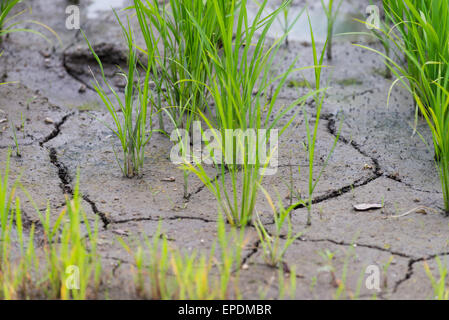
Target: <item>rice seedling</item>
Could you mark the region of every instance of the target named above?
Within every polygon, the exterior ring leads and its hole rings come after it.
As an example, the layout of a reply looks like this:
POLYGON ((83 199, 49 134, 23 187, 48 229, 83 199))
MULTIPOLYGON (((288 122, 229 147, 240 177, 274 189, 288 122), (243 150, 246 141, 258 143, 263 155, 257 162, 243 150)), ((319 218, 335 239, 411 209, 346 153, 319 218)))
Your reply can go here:
MULTIPOLYGON (((147 55, 150 50, 154 50, 153 71, 157 100, 156 106, 158 113, 160 130, 165 133, 165 128, 162 116, 166 113, 176 129, 184 129, 190 134, 193 122, 199 118, 199 111, 205 111, 207 107, 207 101, 209 93, 205 85, 208 81, 208 72, 212 67, 212 58, 205 53, 205 46, 203 40, 197 31, 196 23, 215 47, 221 47, 223 41, 220 36, 220 32, 215 9, 210 1, 196 0, 192 1, 170 0, 168 4, 160 4, 156 1, 148 1, 134 0, 134 6, 142 34, 146 45, 146 50, 140 49, 147 55), (163 44, 163 49, 159 48, 159 44, 163 44)), ((184 197, 188 199, 188 171, 184 171, 184 197)), ((224 1, 219 4, 225 16, 230 10, 230 2, 224 1)), ((186 153, 187 146, 181 150, 186 153)))
MULTIPOLYGON (((316 144, 318 136, 318 131, 322 109, 327 89, 321 90, 321 76, 325 51, 326 48, 329 44, 329 39, 327 39, 320 56, 318 56, 317 48, 311 23, 310 16, 308 18, 311 37, 311 41, 315 68, 314 69, 315 90, 313 96, 316 108, 315 121, 314 125, 311 126, 305 107, 303 105, 303 113, 305 122, 307 137, 307 146, 306 151, 308 154, 308 160, 309 164, 308 169, 308 180, 307 197, 304 199, 297 199, 299 200, 296 206, 305 206, 307 209, 307 224, 309 227, 312 223, 313 195, 320 180, 336 147, 339 137, 341 129, 341 124, 333 144, 328 154, 318 175, 315 177, 313 172, 315 164, 315 158, 316 144)), ((298 167, 299 174, 301 174, 301 168, 298 167)))
POLYGON ((8 22, 9 18, 8 20, 7 18, 13 8, 22 0, 5 0, 0 2, 0 42, 1 44, 3 35, 7 34, 7 33, 12 31, 11 27, 7 27, 4 25, 8 22))
POLYGON ((426 274, 430 280, 433 288, 434 294, 433 298, 437 300, 449 300, 449 290, 446 286, 446 278, 448 273, 446 265, 442 263, 440 257, 436 256, 435 260, 437 263, 439 274, 439 279, 436 279, 432 273, 428 264, 425 260, 423 263, 424 269, 426 274))
POLYGON ((9 149, 3 174, 0 173, 0 272, 0 299, 9 299, 29 298, 33 287, 32 278, 32 267, 35 261, 35 254, 33 241, 34 237, 34 225, 31 226, 28 235, 28 240, 26 242, 20 206, 20 199, 15 196, 17 188, 17 180, 11 187, 9 184, 9 163, 11 151, 9 149))
POLYGON ((333 40, 334 28, 335 22, 337 17, 343 0, 338 1, 338 5, 335 0, 329 0, 328 4, 326 7, 325 0, 321 0, 322 7, 325 13, 327 20, 327 43, 328 41, 327 50, 327 58, 328 60, 332 60, 333 50, 333 40))
POLYGON ((295 300, 297 284, 296 281, 296 270, 295 265, 291 267, 288 273, 289 277, 287 278, 285 277, 285 273, 284 269, 281 265, 278 269, 279 297, 280 300, 284 300, 287 295, 287 291, 288 292, 289 298, 293 300, 294 298, 295 300))
POLYGON ((331 282, 334 286, 338 286, 337 281, 336 269, 334 265, 334 262, 335 252, 330 251, 329 249, 324 249, 326 250, 319 251, 318 254, 325 261, 325 265, 317 270, 320 272, 328 272, 331 276, 331 282))
POLYGON ((442 186, 445 212, 449 213, 449 125, 447 113, 449 102, 449 75, 448 71, 449 55, 449 4, 444 1, 427 1, 396 0, 392 1, 383 1, 386 15, 394 27, 387 32, 383 31, 397 51, 403 53, 406 63, 402 64, 375 49, 360 45, 358 46, 377 53, 383 57, 386 65, 397 78, 393 83, 388 94, 388 104, 393 87, 399 83, 405 87, 415 99, 416 105, 416 122, 418 111, 425 117, 432 133, 438 169, 442 186))
POLYGON ((54 35, 62 46, 62 42, 59 36, 53 29, 46 25, 38 21, 33 20, 19 21, 13 21, 17 18, 25 13, 29 9, 24 9, 18 12, 13 11, 22 0, 2 0, 0 3, 0 44, 2 44, 3 36, 16 32, 27 32, 35 34, 40 36, 44 39, 51 44, 51 41, 41 32, 33 29, 20 27, 19 24, 25 22, 40 26, 47 30, 54 35), (11 13, 14 13, 11 17, 11 13))
POLYGON ((65 207, 53 223, 50 219, 50 208, 43 215, 36 207, 44 233, 45 239, 43 249, 44 262, 37 270, 40 281, 40 286, 49 299, 66 299, 84 300, 88 297, 95 297, 100 284, 101 266, 101 259, 97 253, 98 233, 98 217, 93 227, 81 205, 82 197, 79 192, 79 174, 78 174, 72 200, 68 199, 65 207))
POLYGON ((176 293, 176 288, 173 278, 169 275, 170 261, 170 255, 167 237, 161 233, 161 225, 159 224, 158 228, 151 241, 145 238, 146 249, 140 246, 134 251, 122 238, 118 238, 118 240, 129 254, 133 256, 135 266, 133 267, 135 276, 134 280, 136 288, 136 293, 139 297, 160 300, 173 299, 176 293), (147 296, 147 285, 148 279, 150 288, 149 296, 147 296))
POLYGON ((273 65, 273 61, 286 35, 276 41, 266 49, 267 45, 266 36, 275 19, 290 2, 285 2, 265 18, 261 16, 267 6, 267 0, 261 3, 254 20, 249 24, 246 0, 240 2, 236 11, 237 0, 229 1, 231 8, 227 16, 220 5, 220 1, 212 0, 220 28, 220 37, 223 41, 223 49, 217 48, 197 23, 198 30, 206 46, 207 56, 212 57, 213 70, 208 70, 209 86, 213 108, 209 114, 200 113, 202 119, 206 124, 210 135, 204 138, 207 142, 207 151, 201 156, 193 156, 193 160, 185 158, 184 169, 195 173, 215 196, 219 204, 219 210, 224 214, 231 225, 244 226, 250 221, 255 207, 258 188, 274 154, 278 150, 272 143, 268 158, 266 146, 276 138, 277 133, 282 134, 291 123, 291 120, 277 131, 273 130, 281 118, 299 104, 304 103, 311 94, 302 97, 287 107, 282 108, 276 112, 274 107, 280 91, 289 75, 293 72, 294 61, 285 73, 272 78, 270 71, 273 65), (217 167, 217 175, 221 178, 209 177, 202 160, 217 167), (257 30, 261 30, 261 34, 256 38, 257 30), (228 175, 231 186, 226 185, 228 175))
POLYGON ((209 254, 199 254, 195 251, 190 253, 182 252, 176 248, 169 246, 166 236, 161 233, 161 224, 151 240, 146 239, 146 250, 140 246, 134 251, 122 238, 118 239, 127 252, 133 256, 134 260, 136 294, 141 297, 161 300, 173 299, 204 300, 239 298, 240 296, 238 288, 239 270, 241 262, 241 251, 244 244, 243 231, 238 235, 235 229, 227 236, 223 217, 218 222, 218 242, 221 253, 220 258, 215 258, 215 243, 212 247, 209 254))
POLYGON ((263 251, 263 256, 267 264, 273 267, 278 267, 283 266, 284 260, 284 256, 287 250, 293 243, 296 240, 300 237, 302 233, 294 234, 290 215, 295 206, 293 205, 285 209, 282 203, 281 197, 278 194, 279 209, 276 208, 270 196, 266 190, 262 187, 260 188, 265 195, 265 196, 273 212, 274 224, 275 227, 274 234, 270 234, 266 229, 259 216, 257 214, 257 218, 254 224, 258 234, 263 251), (285 223, 287 223, 287 235, 282 237, 282 233, 285 223))
POLYGON ((290 27, 290 25, 294 25, 296 22, 297 21, 289 22, 290 11, 292 4, 292 2, 291 1, 287 1, 288 3, 284 8, 282 13, 282 17, 278 17, 277 19, 281 25, 283 30, 284 34, 287 34, 285 38, 285 43, 288 48, 289 45, 289 41, 288 34, 290 27))
POLYGON ((113 120, 115 128, 105 124, 120 140, 123 156, 120 160, 116 154, 117 161, 124 175, 129 178, 133 177, 140 174, 144 164, 145 152, 145 147, 151 139, 153 133, 152 126, 153 107, 154 105, 151 91, 149 87, 154 55, 154 51, 147 51, 147 63, 149 67, 146 69, 145 78, 142 83, 137 69, 138 63, 137 51, 134 42, 134 34, 128 20, 127 28, 123 25, 115 11, 114 12, 116 17, 121 27, 128 49, 128 69, 127 74, 121 74, 126 80, 125 95, 124 102, 120 97, 107 80, 100 59, 84 34, 85 39, 100 68, 102 79, 115 98, 115 104, 108 95, 105 90, 94 76, 94 88, 102 100, 113 120))
MULTIPOLYGON (((221 46, 220 34, 215 10, 211 2, 199 0, 188 1, 170 0, 168 4, 161 4, 157 1, 141 0, 135 0, 134 5, 142 34, 147 48, 143 52, 147 54, 149 50, 156 50, 154 63, 158 68, 153 68, 155 73, 158 107, 162 108, 162 100, 168 105, 164 110, 168 113, 176 128, 183 128, 189 130, 194 119, 198 118, 198 110, 205 110, 208 93, 204 85, 207 81, 207 69, 211 68, 211 58, 206 56, 204 52, 204 44, 193 22, 198 23, 202 30, 215 46, 221 46), (158 44, 163 44, 163 50, 159 49, 158 44)), ((231 6, 226 2, 220 2, 223 14, 227 14, 231 6)), ((164 130, 164 125, 160 117, 161 129, 164 130)), ((163 112, 159 112, 161 118, 163 112)))
POLYGON ((7 228, 2 234, 6 236, 2 240, 2 250, 0 272, 0 298, 9 300, 16 299, 27 299, 32 298, 37 287, 35 283, 33 283, 35 271, 34 267, 37 265, 34 243, 34 234, 35 230, 34 223, 31 227, 28 234, 28 241, 25 240, 25 231, 23 226, 21 209, 20 208, 20 198, 15 198, 15 208, 11 208, 11 216, 7 228), (17 245, 18 242, 19 247, 19 251, 15 254, 11 251, 12 247, 17 245), (16 254, 20 255, 17 258, 16 254), (15 222, 13 225, 13 218, 15 222))
POLYGON ((394 256, 390 256, 388 260, 384 263, 382 265, 382 289, 386 290, 387 288, 388 290, 388 271, 390 267, 394 260, 394 256))

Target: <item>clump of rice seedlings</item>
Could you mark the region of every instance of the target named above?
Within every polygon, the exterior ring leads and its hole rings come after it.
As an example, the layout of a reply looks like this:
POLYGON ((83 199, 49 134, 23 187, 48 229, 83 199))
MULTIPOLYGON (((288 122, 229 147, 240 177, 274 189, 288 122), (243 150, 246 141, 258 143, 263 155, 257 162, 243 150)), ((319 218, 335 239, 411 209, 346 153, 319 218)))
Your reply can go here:
POLYGON ((321 272, 326 272, 330 273, 331 277, 331 281, 334 286, 338 286, 337 282, 336 269, 334 266, 334 261, 335 253, 329 250, 330 249, 324 249, 326 250, 319 251, 318 254, 323 260, 326 264, 318 270, 321 272))
POLYGON ((327 58, 328 60, 332 60, 332 55, 334 27, 336 19, 338 15, 342 2, 342 0, 338 1, 338 5, 335 0, 329 0, 329 2, 327 6, 326 7, 325 0, 321 0, 322 7, 325 13, 327 20, 327 40, 328 44, 327 49, 327 58))
POLYGON ((20 200, 15 195, 17 187, 17 181, 11 187, 9 184, 9 161, 11 152, 9 149, 3 174, 0 174, 0 299, 13 299, 30 298, 34 287, 32 280, 33 266, 35 262, 35 253, 33 241, 34 237, 34 225, 31 226, 28 235, 28 241, 26 241, 20 206, 20 200), (18 251, 13 251, 13 248, 18 251))
POLYGON ((291 219, 291 212, 296 206, 292 205, 286 209, 283 205, 279 195, 279 209, 277 209, 267 191, 261 187, 261 189, 265 196, 273 212, 274 224, 275 229, 274 234, 270 234, 266 229, 259 216, 257 214, 257 218, 254 224, 258 234, 263 251, 263 256, 267 264, 273 267, 284 267, 284 256, 287 250, 293 243, 296 240, 301 236, 301 233, 294 234, 291 219), (282 233, 285 223, 287 223, 287 232, 286 236, 282 236, 282 233))
POLYGON ((297 282, 296 280, 297 276, 295 266, 292 266, 288 271, 288 277, 286 277, 286 273, 283 267, 279 265, 278 272, 278 281, 279 293, 278 291, 279 300, 285 300, 288 293, 289 298, 293 300, 294 299, 295 299, 296 294, 297 282))
POLYGON ((449 125, 447 112, 449 104, 449 5, 448 1, 424 1, 396 0, 383 2, 386 15, 394 27, 387 32, 383 31, 397 51, 403 53, 406 63, 402 64, 374 49, 359 45, 371 51, 376 52, 384 58, 386 65, 397 78, 390 89, 388 95, 388 103, 393 87, 398 83, 402 84, 413 96, 417 105, 416 116, 417 121, 418 109, 426 120, 432 132, 438 169, 442 186, 445 212, 449 214, 449 125))
POLYGON ((294 62, 285 73, 273 78, 270 71, 277 53, 285 36, 275 41, 271 46, 267 46, 266 36, 272 24, 289 2, 285 3, 263 19, 262 14, 267 5, 267 0, 261 3, 254 20, 249 24, 246 0, 240 1, 238 9, 236 0, 228 1, 232 8, 227 15, 223 10, 218 0, 212 0, 220 28, 220 37, 223 41, 223 49, 217 48, 207 37, 200 27, 198 31, 202 36, 206 47, 207 56, 212 57, 213 69, 208 70, 209 85, 208 89, 211 93, 211 112, 207 114, 201 113, 202 120, 206 123, 209 135, 204 139, 208 141, 208 150, 198 157, 193 156, 193 160, 185 159, 184 169, 195 173, 215 196, 219 205, 219 209, 231 225, 244 226, 250 221, 255 207, 258 192, 258 188, 277 148, 271 143, 278 134, 282 134, 291 123, 291 120, 277 131, 273 130, 281 118, 296 106, 306 101, 308 96, 302 97, 287 107, 282 108, 276 112, 274 107, 281 89, 285 83, 287 78, 293 71, 294 62), (209 176, 205 169, 204 162, 216 166, 218 179, 209 176), (268 155, 266 147, 270 143, 271 145, 268 155), (260 36, 256 37, 256 31, 261 31, 260 36))
POLYGON ((195 251, 191 253, 186 253, 168 244, 167 237, 161 233, 160 224, 152 240, 146 239, 146 248, 139 247, 134 251, 121 238, 117 239, 134 258, 134 266, 136 293, 139 297, 160 300, 176 299, 201 300, 240 298, 238 286, 239 272, 241 261, 241 251, 244 244, 243 231, 239 234, 234 228, 229 236, 226 232, 224 221, 222 217, 218 222, 218 242, 221 253, 218 259, 215 255, 215 244, 209 254, 199 254, 195 251))
POLYGON ((167 237, 161 233, 161 225, 159 224, 158 228, 151 241, 147 238, 145 241, 146 249, 139 245, 137 249, 133 250, 122 238, 118 238, 118 240, 129 254, 133 256, 134 262, 133 270, 134 276, 134 282, 137 296, 144 298, 150 298, 156 300, 168 300, 174 297, 176 289, 173 279, 169 276, 170 260, 170 249, 168 245, 167 237), (148 283, 150 288, 149 293, 147 289, 148 283))
MULTIPOLYGON (((199 119, 199 113, 206 110, 209 93, 205 85, 208 81, 209 72, 212 68, 212 57, 206 53, 204 41, 196 28, 200 28, 205 37, 210 41, 213 46, 220 48, 223 42, 220 31, 215 8, 211 1, 195 0, 188 1, 176 0, 170 0, 168 4, 160 4, 156 1, 148 1, 134 0, 134 6, 142 34, 146 45, 146 50, 141 50, 148 55, 150 51, 154 51, 154 59, 148 68, 152 67, 157 100, 156 107, 158 111, 160 131, 164 132, 165 128, 162 116, 165 112, 176 129, 184 129, 190 134, 193 122, 199 119)), ((226 15, 231 11, 230 2, 222 0, 219 4, 222 14, 226 15)), ((188 171, 184 171, 184 197, 188 198, 188 171)), ((186 156, 187 145, 182 150, 186 156)))
POLYGON ((41 288, 49 299, 82 300, 95 297, 99 289, 101 270, 101 259, 97 251, 98 233, 98 217, 93 227, 89 221, 86 214, 81 205, 82 197, 79 192, 79 175, 78 175, 72 199, 67 201, 65 207, 53 223, 50 219, 50 208, 43 215, 36 207, 44 233, 44 239, 43 253, 44 261, 38 268, 37 273, 42 284, 41 288))
MULTIPOLYGON (((134 0, 134 6, 146 47, 144 51, 147 55, 149 50, 155 50, 155 69, 156 89, 158 100, 158 105, 160 109, 164 100, 167 106, 164 110, 168 113, 176 128, 190 129, 193 120, 198 118, 198 110, 204 111, 206 107, 206 100, 208 96, 208 91, 204 85, 207 81, 207 70, 211 68, 211 58, 206 55, 203 41, 197 31, 197 23, 208 39, 216 46, 220 47, 222 41, 220 37, 219 27, 214 7, 210 1, 196 0, 187 1, 177 0, 170 0, 168 4, 161 4, 157 1, 141 0, 134 0), (158 44, 162 45, 163 49, 159 48, 158 44)), ((226 0, 219 4, 224 14, 229 12, 230 6, 226 0)), ((162 131, 164 127, 161 119, 160 123, 162 131)))
POLYGON ((79 182, 75 187, 73 199, 67 201, 67 205, 54 222, 50 222, 50 209, 46 210, 45 214, 41 213, 25 190, 23 190, 37 210, 44 233, 44 241, 43 248, 38 248, 34 245, 35 223, 31 224, 30 228, 24 229, 20 198, 14 196, 19 185, 19 180, 9 187, 9 150, 4 173, 0 175, 0 299, 33 299, 38 298, 59 299, 85 299, 95 293, 100 283, 101 261, 97 253, 98 223, 92 228, 81 206, 81 197, 79 193, 79 182), (75 271, 73 281, 69 278, 71 270, 75 271), (88 234, 83 237, 83 231, 88 234))
POLYGON ((433 298, 436 300, 449 300, 449 290, 446 286, 446 280, 448 273, 447 266, 442 263, 440 257, 436 256, 435 261, 437 262, 439 274, 439 279, 436 279, 432 273, 428 264, 425 260, 423 263, 424 269, 427 275, 431 282, 433 290, 434 290, 434 294, 433 298))
POLYGON ((302 14, 302 10, 293 21, 289 22, 290 11, 292 6, 292 1, 290 0, 286 0, 287 4, 286 5, 282 11, 282 17, 277 18, 281 25, 284 33, 286 35, 285 38, 285 43, 288 48, 289 44, 289 40, 288 35, 291 30, 291 29, 296 23, 299 18, 302 14))
POLYGON ((113 119, 114 127, 107 125, 118 138, 120 140, 123 156, 119 161, 117 154, 116 155, 117 161, 124 175, 129 178, 139 175, 144 164, 145 152, 145 147, 151 139, 153 133, 152 128, 153 102, 150 87, 150 79, 154 56, 154 51, 147 52, 147 66, 143 82, 138 73, 138 62, 137 51, 134 42, 134 36, 133 31, 128 21, 127 27, 124 26, 117 15, 114 10, 117 19, 120 24, 128 49, 128 67, 127 74, 123 73, 121 74, 126 80, 125 95, 124 102, 108 81, 105 75, 102 63, 89 42, 85 36, 86 41, 100 68, 102 78, 107 87, 112 93, 115 99, 115 104, 111 99, 105 90, 94 76, 94 87, 113 119))
POLYGON ((28 240, 26 241, 25 232, 22 220, 22 215, 20 207, 20 198, 15 198, 15 208, 11 208, 11 213, 10 218, 7 223, 6 229, 2 233, 3 237, 1 238, 2 242, 0 260, 0 298, 9 300, 22 299, 28 299, 33 297, 38 286, 36 285, 34 276, 36 272, 34 267, 37 263, 34 242, 34 234, 35 230, 34 223, 31 227, 28 234, 28 240), (16 253, 11 250, 13 246, 17 248, 17 243, 20 250, 16 253), (18 253, 19 257, 15 256, 18 253))
MULTIPOLYGON (((289 14, 291 7, 292 3, 291 1, 284 7, 283 12, 283 29, 285 34, 288 33, 289 25, 289 14)), ((289 44, 288 35, 285 37, 285 41, 287 48, 289 44)))

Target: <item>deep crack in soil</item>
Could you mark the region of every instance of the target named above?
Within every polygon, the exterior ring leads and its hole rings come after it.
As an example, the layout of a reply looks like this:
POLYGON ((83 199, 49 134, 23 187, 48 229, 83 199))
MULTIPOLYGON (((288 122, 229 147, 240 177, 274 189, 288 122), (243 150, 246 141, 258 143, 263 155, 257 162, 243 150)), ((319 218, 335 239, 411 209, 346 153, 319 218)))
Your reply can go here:
MULTIPOLYGON (((58 176, 60 180, 60 187, 64 194, 69 195, 73 197, 74 191, 72 186, 73 178, 70 176, 68 167, 64 163, 59 160, 56 149, 52 147, 48 148, 50 161, 58 170, 58 176)), ((66 122, 74 114, 73 112, 64 116, 60 121, 56 123, 53 131, 38 144, 42 147, 45 147, 45 144, 58 136, 61 132, 61 128, 66 122)), ((86 201, 90 205, 93 212, 101 218, 105 230, 110 223, 110 221, 104 213, 99 210, 95 202, 91 200, 88 196, 82 194, 82 199, 86 201)))

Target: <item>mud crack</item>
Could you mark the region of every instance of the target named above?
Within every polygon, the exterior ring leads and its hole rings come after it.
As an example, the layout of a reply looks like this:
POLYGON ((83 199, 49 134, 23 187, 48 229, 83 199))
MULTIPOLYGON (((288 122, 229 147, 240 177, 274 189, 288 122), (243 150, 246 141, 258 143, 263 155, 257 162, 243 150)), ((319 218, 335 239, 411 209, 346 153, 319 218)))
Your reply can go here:
MULTIPOLYGON (((361 155, 370 159, 374 165, 373 173, 370 177, 358 179, 351 184, 344 186, 341 188, 328 192, 323 195, 316 197, 312 200, 312 204, 316 204, 332 199, 339 197, 345 194, 350 192, 354 189, 358 187, 364 186, 380 178, 384 174, 377 159, 371 156, 361 149, 360 145, 354 141, 350 140, 339 134, 336 126, 336 122, 332 114, 325 114, 320 117, 328 122, 327 129, 329 133, 337 138, 338 136, 338 140, 349 146, 353 147, 361 155)), ((306 207, 304 204, 300 204, 294 208, 295 210, 306 207)))
POLYGON ((201 221, 207 223, 216 223, 216 221, 207 219, 206 218, 189 216, 182 216, 176 215, 178 216, 162 217, 150 217, 134 218, 119 220, 111 220, 110 223, 113 224, 125 224, 130 222, 151 221, 156 221, 154 222, 163 221, 184 220, 194 220, 201 221))
MULTIPOLYGON (((380 251, 389 253, 392 255, 399 256, 399 257, 411 259, 411 256, 405 253, 396 251, 379 246, 368 244, 363 244, 354 242, 352 243, 347 242, 343 241, 339 241, 331 239, 314 239, 302 237, 301 237, 297 239, 297 241, 306 242, 316 243, 323 242, 329 242, 336 245, 352 247, 356 248, 357 247, 367 248, 380 251)), ((285 238, 285 236, 281 236, 281 238, 285 238)))
POLYGON ((55 138, 60 134, 61 130, 61 128, 70 117, 74 115, 74 112, 73 112, 63 116, 63 117, 59 122, 55 123, 53 131, 48 135, 42 139, 39 143, 40 146, 42 147, 47 143, 55 138))
POLYGON ((449 255, 449 252, 443 252, 441 253, 435 254, 425 257, 415 258, 411 258, 408 263, 408 268, 406 273, 404 277, 403 278, 396 281, 393 291, 393 293, 396 293, 400 285, 407 281, 408 280, 413 276, 414 272, 414 265, 417 263, 435 259, 435 258, 449 255))
POLYGON ((257 240, 254 244, 252 250, 244 257, 243 258, 241 262, 240 269, 248 262, 250 258, 256 254, 257 254, 258 250, 259 250, 261 241, 259 240, 257 240))

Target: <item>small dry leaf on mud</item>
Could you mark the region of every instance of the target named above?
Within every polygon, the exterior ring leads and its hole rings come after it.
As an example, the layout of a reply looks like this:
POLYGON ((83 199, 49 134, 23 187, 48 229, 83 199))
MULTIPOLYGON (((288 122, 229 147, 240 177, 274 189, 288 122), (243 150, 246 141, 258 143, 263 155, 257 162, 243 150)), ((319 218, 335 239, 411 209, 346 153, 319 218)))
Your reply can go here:
POLYGON ((128 236, 128 232, 125 231, 121 229, 116 229, 112 231, 113 233, 123 236, 128 236))
POLYGON ((169 178, 164 178, 160 180, 163 182, 174 182, 177 180, 173 177, 167 177, 169 178))
POLYGON ((353 206, 356 211, 366 211, 371 210, 384 208, 382 204, 368 204, 364 203, 362 204, 357 204, 353 206))

